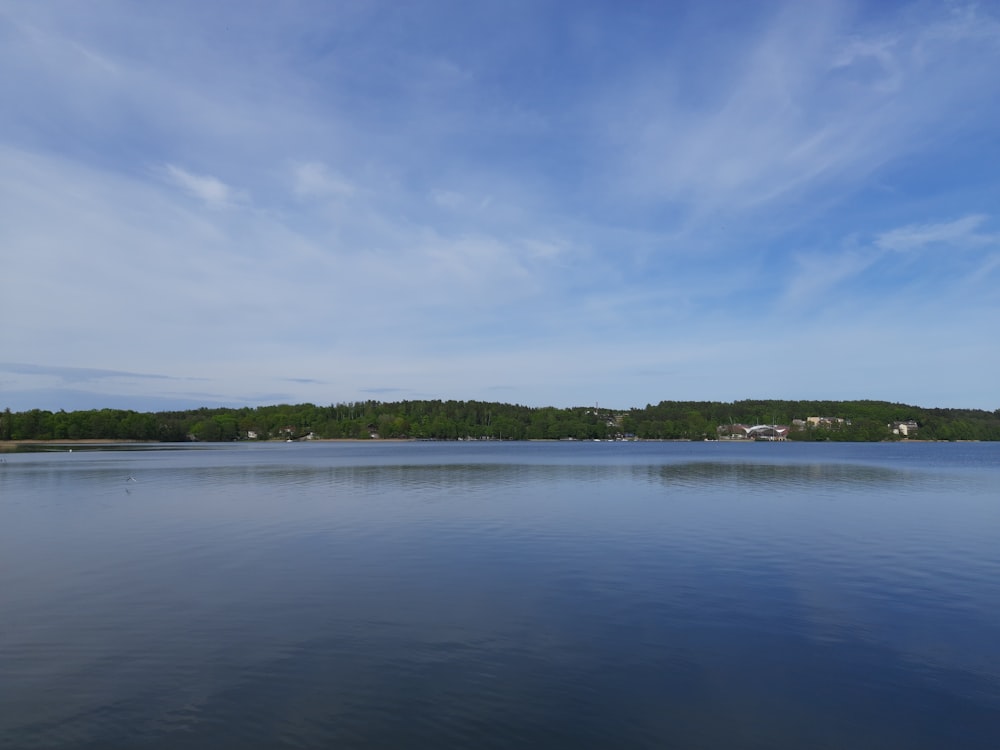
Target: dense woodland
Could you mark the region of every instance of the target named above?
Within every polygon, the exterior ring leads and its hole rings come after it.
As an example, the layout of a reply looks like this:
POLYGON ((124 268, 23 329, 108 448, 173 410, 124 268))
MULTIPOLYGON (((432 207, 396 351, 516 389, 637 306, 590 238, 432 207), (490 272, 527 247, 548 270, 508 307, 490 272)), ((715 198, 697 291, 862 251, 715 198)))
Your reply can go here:
POLYGON ((750 400, 731 402, 667 401, 623 411, 590 407, 554 408, 471 401, 432 401, 385 402, 369 401, 320 406, 310 404, 188 410, 149 413, 109 409, 70 412, 37 410, 14 412, 7 408, 0 416, 0 440, 61 440, 94 439, 176 442, 324 438, 361 439, 484 439, 507 440, 546 439, 714 439, 720 426, 734 423, 757 424, 786 424, 813 416, 845 419, 845 423, 832 427, 791 430, 789 440, 878 441, 896 439, 889 426, 893 422, 913 420, 919 427, 916 438, 932 440, 1000 440, 1000 410, 933 409, 879 401, 802 401, 750 400))

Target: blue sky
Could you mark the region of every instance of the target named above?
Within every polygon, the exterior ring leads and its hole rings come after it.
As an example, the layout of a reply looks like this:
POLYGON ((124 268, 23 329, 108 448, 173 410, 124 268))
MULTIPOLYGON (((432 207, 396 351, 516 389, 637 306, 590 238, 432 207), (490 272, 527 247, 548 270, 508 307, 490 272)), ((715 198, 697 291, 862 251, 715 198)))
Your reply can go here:
POLYGON ((534 405, 640 406, 666 399, 885 399, 927 406, 1000 407, 1000 7, 996 3, 690 2, 103 2, 0 2, 0 403, 21 409, 138 408, 439 398, 496 400, 534 405))

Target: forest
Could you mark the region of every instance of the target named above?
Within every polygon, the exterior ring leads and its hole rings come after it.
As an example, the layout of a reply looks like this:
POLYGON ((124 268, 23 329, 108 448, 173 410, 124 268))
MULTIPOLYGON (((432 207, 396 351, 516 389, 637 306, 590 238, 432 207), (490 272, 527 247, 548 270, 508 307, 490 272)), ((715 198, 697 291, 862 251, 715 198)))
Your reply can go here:
POLYGON ((54 412, 36 409, 20 412, 5 409, 0 415, 0 440, 117 440, 171 442, 204 441, 332 439, 535 440, 594 439, 713 440, 730 424, 785 424, 815 416, 844 421, 790 430, 789 440, 874 441, 901 439, 892 432, 891 425, 902 420, 918 424, 914 438, 928 440, 1000 440, 1000 410, 928 408, 881 401, 822 401, 746 400, 730 402, 670 401, 624 410, 589 407, 534 407, 494 402, 425 400, 386 402, 370 400, 321 406, 309 404, 151 412, 110 409, 54 412))

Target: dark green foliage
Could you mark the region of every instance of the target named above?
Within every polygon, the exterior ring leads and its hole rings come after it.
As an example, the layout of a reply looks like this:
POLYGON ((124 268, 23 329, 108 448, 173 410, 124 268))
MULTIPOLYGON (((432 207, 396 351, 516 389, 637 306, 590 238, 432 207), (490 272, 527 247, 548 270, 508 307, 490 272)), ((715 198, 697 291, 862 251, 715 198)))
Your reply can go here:
POLYGON ((717 426, 733 423, 756 424, 791 424, 793 420, 816 416, 839 418, 847 421, 836 425, 790 432, 789 440, 877 441, 895 439, 889 427, 890 423, 911 420, 919 424, 918 439, 959 440, 1000 440, 1000 410, 931 409, 880 401, 801 401, 749 400, 730 402, 663 401, 656 405, 622 411, 582 407, 567 408, 535 407, 490 402, 429 400, 386 403, 371 401, 332 404, 324 407, 308 404, 148 413, 108 409, 56 413, 35 409, 24 412, 3 411, 0 415, 0 439, 17 440, 39 439, 46 440, 96 439, 177 442, 190 440, 223 441, 254 439, 344 438, 477 439, 567 439, 586 440, 622 437, 699 440, 715 437, 717 426))

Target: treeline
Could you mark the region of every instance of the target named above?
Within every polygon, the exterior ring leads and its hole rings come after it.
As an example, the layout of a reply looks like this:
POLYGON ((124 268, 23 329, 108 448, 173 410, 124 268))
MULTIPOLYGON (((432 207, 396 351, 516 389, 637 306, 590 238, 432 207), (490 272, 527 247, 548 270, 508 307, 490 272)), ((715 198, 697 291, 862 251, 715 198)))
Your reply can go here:
POLYGON ((918 426, 916 438, 932 440, 1000 440, 1000 409, 991 412, 983 410, 926 408, 891 402, 866 400, 846 401, 742 400, 730 403, 716 402, 665 401, 627 412, 630 429, 640 438, 697 439, 714 436, 718 427, 730 424, 767 424, 792 425, 794 420, 804 420, 811 416, 845 420, 839 424, 798 430, 792 429, 787 436, 791 440, 879 441, 901 438, 891 433, 892 423, 914 421, 918 426))
POLYGON ((325 438, 371 439, 375 438, 524 440, 529 439, 609 439, 618 438, 702 440, 716 437, 720 424, 785 424, 815 416, 845 420, 829 426, 790 431, 789 440, 877 441, 895 439, 888 425, 901 421, 917 422, 917 438, 945 440, 1000 440, 1000 411, 925 408, 881 401, 800 401, 750 400, 730 402, 663 401, 656 405, 619 411, 589 407, 532 407, 492 402, 424 400, 385 403, 369 401, 318 406, 311 404, 189 410, 148 413, 113 409, 52 412, 38 409, 21 412, 4 411, 0 416, 0 440, 62 440, 95 439, 173 442, 325 438))

